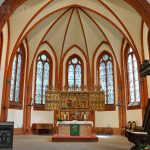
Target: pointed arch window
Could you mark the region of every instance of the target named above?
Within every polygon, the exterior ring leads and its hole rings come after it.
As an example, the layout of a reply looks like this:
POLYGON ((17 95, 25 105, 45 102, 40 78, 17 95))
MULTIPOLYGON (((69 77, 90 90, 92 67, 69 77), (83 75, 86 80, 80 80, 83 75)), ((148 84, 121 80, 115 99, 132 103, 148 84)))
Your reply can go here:
POLYGON ((21 46, 18 50, 16 54, 14 56, 11 69, 11 73, 10 90, 9 100, 10 102, 10 106, 14 107, 18 106, 18 107, 22 105, 23 92, 24 70, 24 63, 25 59, 24 55, 23 46, 21 46))
POLYGON ((76 88, 76 87, 78 88, 82 86, 83 84, 83 63, 81 59, 77 56, 73 56, 69 58, 67 62, 67 83, 68 87, 72 87, 76 88))
POLYGON ((136 56, 132 49, 133 48, 129 48, 127 56, 127 67, 128 83, 128 87, 129 103, 140 102, 140 93, 139 78, 138 65, 136 56))
POLYGON ((98 60, 98 77, 99 85, 101 86, 105 93, 105 104, 114 104, 115 95, 114 88, 114 78, 113 63, 112 57, 107 53, 106 52, 101 54, 98 60))
POLYGON ((50 56, 46 53, 42 53, 38 56, 36 64, 36 69, 35 86, 35 105, 44 105, 45 103, 45 90, 50 86, 52 77, 52 69, 51 60, 50 56))

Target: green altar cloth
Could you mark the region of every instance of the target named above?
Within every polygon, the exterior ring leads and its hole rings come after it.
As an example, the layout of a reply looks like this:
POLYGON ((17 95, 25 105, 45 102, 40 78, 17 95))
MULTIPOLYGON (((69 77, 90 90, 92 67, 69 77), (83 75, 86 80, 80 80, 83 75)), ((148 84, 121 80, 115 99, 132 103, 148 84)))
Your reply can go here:
POLYGON ((80 124, 71 124, 70 127, 70 136, 80 136, 80 124))

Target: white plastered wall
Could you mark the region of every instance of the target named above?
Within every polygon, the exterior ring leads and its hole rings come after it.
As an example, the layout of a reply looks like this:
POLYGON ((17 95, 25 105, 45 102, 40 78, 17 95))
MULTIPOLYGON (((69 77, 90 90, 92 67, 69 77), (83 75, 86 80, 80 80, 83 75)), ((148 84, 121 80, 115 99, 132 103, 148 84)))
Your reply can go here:
MULTIPOLYGON (((2 31, 3 33, 3 42, 2 53, 0 71, 0 107, 2 103, 2 99, 3 85, 3 81, 4 83, 3 77, 4 79, 5 65, 6 56, 8 45, 8 24, 6 23, 2 31)), ((1 106, 0 108, 0 113, 1 111, 1 106)))
MULTIPOLYGON (((33 107, 31 110, 31 125, 30 123, 31 127, 33 123, 54 123, 54 112, 52 111, 39 111, 33 110, 33 107)), ((34 65, 33 80, 32 84, 33 86, 35 82, 35 73, 36 63, 36 59, 39 53, 43 51, 43 50, 47 51, 50 55, 52 59, 53 63, 53 67, 52 80, 52 85, 55 85, 56 67, 56 60, 53 52, 49 46, 45 43, 46 44, 43 44, 40 46, 37 54, 34 61, 34 65)), ((34 97, 34 86, 32 88, 33 93, 32 91, 32 97, 34 97)))
POLYGON ((8 113, 7 120, 8 121, 14 122, 14 128, 22 128, 23 126, 23 110, 12 109, 8 109, 8 113))
POLYGON ((131 121, 135 121, 137 125, 138 126, 142 126, 142 110, 141 109, 137 109, 135 110, 127 110, 126 115, 127 118, 126 119, 127 123, 129 121, 133 122, 131 121))
POLYGON ((84 84, 86 87, 87 83, 87 64, 86 59, 82 52, 76 47, 74 47, 69 51, 68 52, 65 57, 63 63, 63 81, 62 86, 65 86, 66 81, 65 83, 66 79, 66 63, 68 59, 71 55, 76 54, 81 57, 82 61, 83 59, 84 73, 84 84))
POLYGON ((54 123, 54 112, 52 111, 36 111, 32 109, 31 112, 31 125, 30 125, 31 127, 33 123, 54 123))
MULTIPOLYGON (((98 127, 106 127, 119 128, 119 122, 118 109, 116 106, 116 110, 112 111, 101 111, 95 112, 95 126, 98 127)), ((97 52, 95 56, 94 63, 94 84, 97 85, 96 80, 97 76, 96 78, 96 63, 99 56, 104 50, 108 52, 112 55, 114 63, 114 74, 115 80, 114 78, 115 84, 115 103, 117 102, 118 98, 117 80, 117 79, 116 62, 111 50, 109 46, 105 44, 102 44, 102 45, 97 52)))

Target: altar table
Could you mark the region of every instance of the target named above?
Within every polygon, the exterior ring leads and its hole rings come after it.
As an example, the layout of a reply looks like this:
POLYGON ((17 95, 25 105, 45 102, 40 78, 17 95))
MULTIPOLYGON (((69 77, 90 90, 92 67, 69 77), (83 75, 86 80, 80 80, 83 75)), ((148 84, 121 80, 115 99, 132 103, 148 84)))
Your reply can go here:
POLYGON ((93 134, 92 135, 92 130, 93 122, 91 121, 59 121, 57 122, 58 130, 58 135, 61 136, 92 136, 93 134))

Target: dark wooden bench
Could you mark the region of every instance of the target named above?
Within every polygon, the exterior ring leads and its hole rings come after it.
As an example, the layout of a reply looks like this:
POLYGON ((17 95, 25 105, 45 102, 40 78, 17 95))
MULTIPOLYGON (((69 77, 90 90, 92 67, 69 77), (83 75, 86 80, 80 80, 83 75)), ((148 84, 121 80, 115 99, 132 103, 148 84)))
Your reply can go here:
POLYGON ((32 133, 35 134, 53 134, 53 130, 54 130, 53 124, 47 123, 33 123, 32 126, 32 133))

